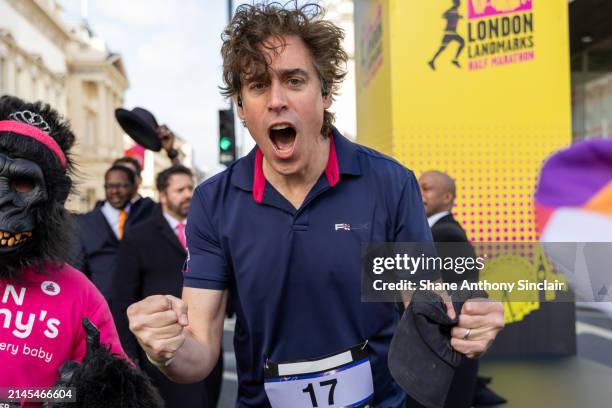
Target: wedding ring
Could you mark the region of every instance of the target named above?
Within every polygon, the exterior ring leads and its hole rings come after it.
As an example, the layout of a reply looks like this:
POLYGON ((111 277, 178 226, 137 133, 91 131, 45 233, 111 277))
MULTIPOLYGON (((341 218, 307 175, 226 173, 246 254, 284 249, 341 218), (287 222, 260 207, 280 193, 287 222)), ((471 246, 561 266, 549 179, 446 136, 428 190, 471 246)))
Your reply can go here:
POLYGON ((471 330, 472 329, 468 328, 464 336, 463 335, 463 340, 468 340, 471 330))

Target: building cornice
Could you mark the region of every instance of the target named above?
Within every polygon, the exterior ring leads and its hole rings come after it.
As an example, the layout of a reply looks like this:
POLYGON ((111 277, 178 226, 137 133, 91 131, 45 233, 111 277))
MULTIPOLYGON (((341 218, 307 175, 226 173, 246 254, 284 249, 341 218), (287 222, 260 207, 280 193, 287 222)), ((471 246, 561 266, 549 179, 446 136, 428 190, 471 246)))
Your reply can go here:
POLYGON ((95 80, 107 79, 111 82, 113 87, 121 94, 130 86, 127 78, 114 64, 115 60, 111 55, 111 57, 101 61, 81 60, 72 59, 68 61, 69 71, 71 75, 84 76, 88 76, 95 80))
POLYGON ((62 73, 57 73, 49 70, 40 56, 35 54, 30 54, 18 46, 9 32, 0 29, 0 57, 6 57, 10 56, 11 52, 15 55, 14 60, 19 67, 21 69, 28 65, 32 69, 37 69, 39 74, 42 73, 54 80, 64 84, 66 77, 66 75, 62 73))
POLYGON ((44 35, 50 39, 61 48, 65 50, 68 43, 72 38, 71 34, 57 17, 53 15, 54 10, 49 10, 41 0, 7 0, 10 5, 41 31, 44 35))

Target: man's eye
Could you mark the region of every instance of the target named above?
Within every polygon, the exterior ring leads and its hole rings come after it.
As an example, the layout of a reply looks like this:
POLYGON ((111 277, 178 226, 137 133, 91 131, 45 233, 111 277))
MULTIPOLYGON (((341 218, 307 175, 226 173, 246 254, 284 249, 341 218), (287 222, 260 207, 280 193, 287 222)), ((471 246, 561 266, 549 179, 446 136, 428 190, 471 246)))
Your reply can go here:
POLYGON ((297 78, 292 78, 288 81, 290 85, 294 86, 298 86, 302 84, 304 82, 301 79, 297 78))
POLYGON ((251 89, 256 90, 261 90, 265 88, 265 84, 261 83, 254 83, 251 85, 251 89))

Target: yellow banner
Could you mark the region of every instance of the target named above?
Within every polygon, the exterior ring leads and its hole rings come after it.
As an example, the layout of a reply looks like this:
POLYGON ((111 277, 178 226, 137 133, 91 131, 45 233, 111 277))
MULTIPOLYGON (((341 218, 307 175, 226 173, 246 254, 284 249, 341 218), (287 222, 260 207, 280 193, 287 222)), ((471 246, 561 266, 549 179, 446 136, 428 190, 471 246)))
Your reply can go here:
POLYGON ((537 239, 533 222, 532 196, 541 162, 552 152, 571 143, 568 26, 567 5, 564 1, 518 0, 357 0, 355 4, 358 129, 358 141, 392 155, 417 173, 430 169, 444 170, 457 180, 459 191, 454 212, 466 229, 470 238, 476 241, 533 241, 537 239))
POLYGON ((541 164, 548 155, 571 142, 570 79, 567 1, 519 0, 355 0, 357 102, 357 140, 396 158, 419 175, 422 171, 434 169, 446 172, 457 181, 458 195, 453 212, 472 240, 478 242, 538 241, 534 221, 533 196, 541 164))

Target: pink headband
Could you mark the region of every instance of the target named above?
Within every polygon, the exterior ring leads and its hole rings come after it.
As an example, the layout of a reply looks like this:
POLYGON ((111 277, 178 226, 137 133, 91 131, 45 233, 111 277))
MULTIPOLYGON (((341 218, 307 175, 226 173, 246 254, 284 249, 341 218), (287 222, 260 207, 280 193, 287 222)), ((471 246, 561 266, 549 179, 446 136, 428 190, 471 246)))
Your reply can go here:
POLYGON ((0 132, 10 132, 29 137, 43 144, 57 156, 63 169, 66 169, 67 163, 66 157, 58 144, 49 134, 34 126, 24 123, 12 120, 4 120, 0 122, 0 132))

